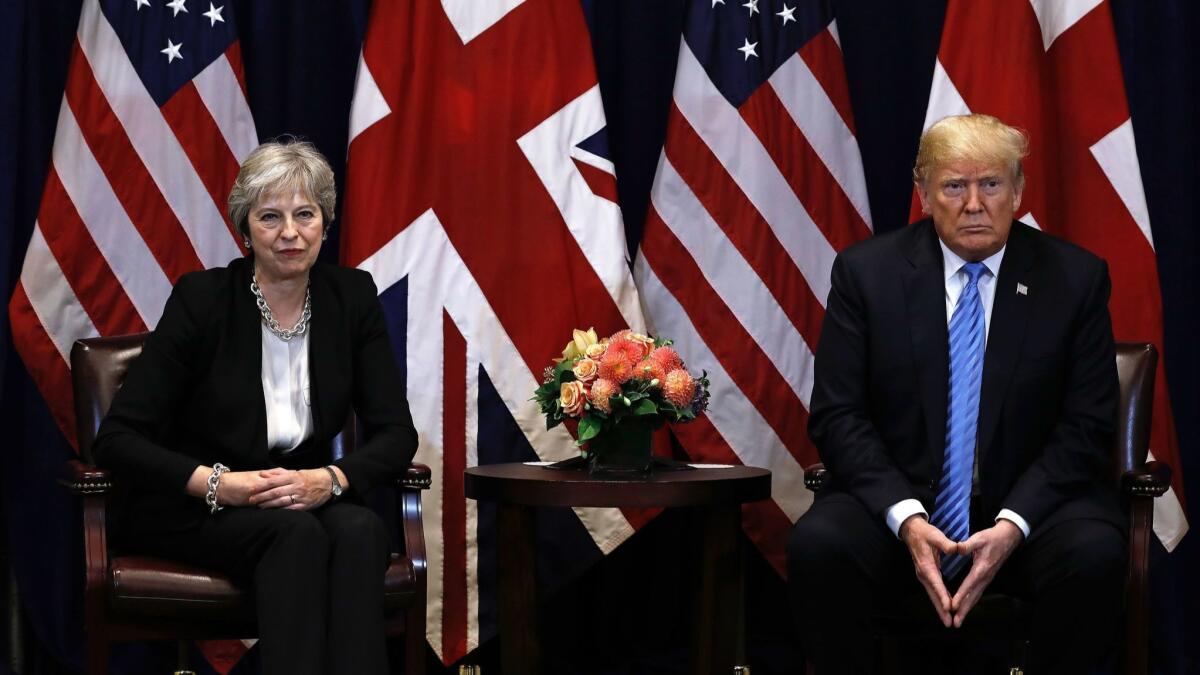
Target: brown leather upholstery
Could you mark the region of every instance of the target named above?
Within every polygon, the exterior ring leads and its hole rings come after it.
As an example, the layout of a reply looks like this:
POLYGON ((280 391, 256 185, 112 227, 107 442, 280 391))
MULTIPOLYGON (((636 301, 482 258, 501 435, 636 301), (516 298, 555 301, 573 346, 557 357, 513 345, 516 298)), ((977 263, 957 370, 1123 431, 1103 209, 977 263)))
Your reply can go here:
MULTIPOLYGON (((106 533, 106 495, 118 487, 108 472, 93 465, 92 442, 131 361, 139 355, 147 333, 81 340, 73 346, 71 358, 79 448, 83 461, 73 460, 63 468, 60 483, 82 498, 86 565, 85 608, 88 672, 93 675, 106 672, 109 642, 154 639, 214 639, 255 637, 254 607, 245 590, 223 575, 171 561, 141 556, 110 556, 106 533)), ((399 518, 403 528, 405 554, 394 554, 385 575, 385 610, 389 612, 388 635, 404 635, 405 673, 424 673, 426 562, 421 516, 420 492, 430 486, 429 468, 413 464, 400 481, 399 518)), ((352 417, 334 442, 336 452, 353 452, 356 425, 352 417)))
POLYGON ((136 556, 117 556, 110 561, 110 606, 114 613, 130 616, 178 616, 180 603, 187 603, 189 615, 233 619, 253 609, 246 593, 223 575, 212 573, 199 568, 160 559, 136 556))
MULTIPOLYGON (((1130 509, 1130 564, 1127 584, 1124 651, 1126 675, 1145 675, 1148 671, 1148 612, 1146 592, 1149 548, 1149 541, 1153 528, 1153 501, 1169 488, 1171 472, 1169 467, 1157 461, 1147 462, 1154 389, 1158 355, 1155 347, 1148 343, 1117 343, 1116 362, 1120 387, 1117 426, 1112 452, 1114 476, 1130 509)), ((1006 617, 986 624, 1005 623, 1009 617, 1026 618, 1027 612, 1020 602, 1003 596, 988 595, 973 614, 980 614, 986 601, 988 613, 1006 617)), ((805 486, 815 492, 820 490, 829 474, 822 464, 816 464, 805 469, 805 486)))

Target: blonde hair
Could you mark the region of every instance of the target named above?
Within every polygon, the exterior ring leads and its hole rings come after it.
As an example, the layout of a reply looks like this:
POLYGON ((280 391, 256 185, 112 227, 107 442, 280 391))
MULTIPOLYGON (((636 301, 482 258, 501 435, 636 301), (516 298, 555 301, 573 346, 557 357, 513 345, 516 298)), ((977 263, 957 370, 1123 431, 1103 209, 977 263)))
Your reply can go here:
POLYGON ((229 195, 227 212, 238 233, 245 237, 249 236, 248 220, 251 209, 265 196, 291 190, 299 190, 315 201, 321 210, 325 228, 333 221, 336 202, 336 190, 333 171, 328 162, 312 143, 287 137, 280 140, 263 143, 250 153, 242 164, 229 195))
POLYGON ((1028 154, 1028 136, 1024 131, 1006 124, 993 116, 982 114, 970 114, 945 117, 934 124, 922 134, 913 173, 914 182, 922 187, 935 169, 950 162, 966 160, 994 164, 1007 164, 1010 168, 1012 177, 1019 186, 1024 180, 1021 160, 1028 154))

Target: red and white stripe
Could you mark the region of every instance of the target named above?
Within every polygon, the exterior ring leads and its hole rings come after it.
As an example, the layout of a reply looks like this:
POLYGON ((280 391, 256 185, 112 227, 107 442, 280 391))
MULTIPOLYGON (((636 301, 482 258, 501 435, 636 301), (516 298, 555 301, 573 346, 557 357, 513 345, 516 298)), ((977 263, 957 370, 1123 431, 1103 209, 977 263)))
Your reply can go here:
POLYGON ((223 264, 241 254, 223 209, 239 163, 259 142, 245 95, 240 52, 236 43, 160 108, 145 88, 97 0, 84 1, 57 126, 50 167, 36 224, 9 308, 15 344, 64 433, 74 443, 74 425, 68 367, 70 347, 78 338, 143 331, 155 327, 175 279, 187 271, 223 264))
POLYGON ((681 47, 666 140, 651 194, 651 208, 634 272, 653 332, 675 339, 690 368, 709 372, 713 404, 704 419, 673 429, 691 457, 699 461, 743 463, 772 469, 774 500, 745 508, 743 526, 782 575, 786 530, 811 504, 811 496, 803 488, 803 466, 818 460, 806 434, 807 410, 813 384, 814 349, 820 332, 834 258, 839 250, 872 234, 864 173, 856 139, 835 23, 831 24, 789 59, 737 109, 720 94, 684 40, 681 47))
MULTIPOLYGON (((1154 246, 1109 3, 1104 0, 1031 0, 1025 3, 1000 0, 950 0, 925 120, 925 128, 947 115, 975 112, 991 114, 1028 132, 1032 150, 1024 165, 1027 177, 1022 203, 1022 221, 1088 248, 1108 261, 1113 284, 1110 306, 1116 339, 1154 342, 1162 353, 1163 317, 1154 246)), ((1155 532, 1166 548, 1171 551, 1189 529, 1180 501, 1181 471, 1162 359, 1157 376, 1150 453, 1174 467, 1173 488, 1155 502, 1155 532)), ((920 212, 914 195, 913 216, 920 212)))

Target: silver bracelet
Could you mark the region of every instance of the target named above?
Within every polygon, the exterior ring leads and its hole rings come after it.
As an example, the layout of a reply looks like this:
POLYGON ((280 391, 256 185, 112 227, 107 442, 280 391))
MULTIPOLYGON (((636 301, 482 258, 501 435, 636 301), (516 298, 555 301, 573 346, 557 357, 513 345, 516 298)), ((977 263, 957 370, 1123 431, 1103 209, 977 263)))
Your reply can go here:
POLYGON ((205 501, 210 509, 210 514, 214 514, 224 507, 217 503, 217 490, 219 486, 220 478, 222 474, 228 472, 229 468, 220 463, 215 463, 213 467, 213 471, 207 480, 207 491, 205 497, 205 501))

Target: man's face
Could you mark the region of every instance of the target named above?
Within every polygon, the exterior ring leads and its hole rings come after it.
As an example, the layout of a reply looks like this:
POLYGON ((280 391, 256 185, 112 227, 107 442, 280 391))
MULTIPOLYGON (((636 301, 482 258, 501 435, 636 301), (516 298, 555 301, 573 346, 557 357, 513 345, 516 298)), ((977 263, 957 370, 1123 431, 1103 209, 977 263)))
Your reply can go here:
POLYGON ((980 261, 999 251, 1004 245, 1010 231, 1014 213, 1020 204, 1023 185, 1017 183, 1008 165, 966 161, 952 161, 936 168, 918 190, 924 213, 931 215, 938 235, 949 248, 966 261, 980 261))

